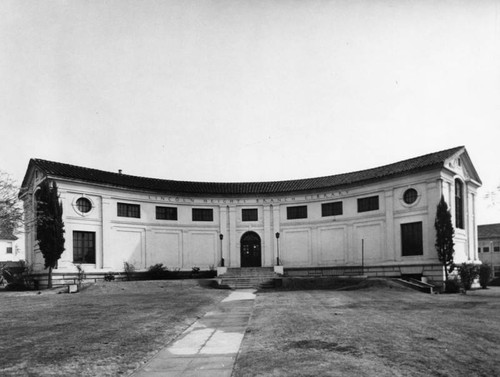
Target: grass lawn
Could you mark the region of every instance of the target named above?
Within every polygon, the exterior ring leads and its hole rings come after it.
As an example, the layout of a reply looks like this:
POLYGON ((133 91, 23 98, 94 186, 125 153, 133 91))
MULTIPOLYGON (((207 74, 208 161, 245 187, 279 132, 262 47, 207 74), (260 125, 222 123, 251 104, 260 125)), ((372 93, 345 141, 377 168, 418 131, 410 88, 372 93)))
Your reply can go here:
POLYGON ((255 376, 336 376, 350 377, 367 376, 500 376, 500 287, 495 287, 485 290, 470 291, 467 295, 431 295, 392 286, 379 286, 353 290, 272 291, 259 293, 255 305, 255 309, 238 357, 234 375, 238 377, 255 376))
POLYGON ((226 296, 228 292, 199 287, 195 281, 181 280, 181 281, 115 282, 97 284, 77 294, 57 294, 29 292, 0 292, 0 376, 108 376, 125 375, 139 366, 193 322, 226 296))

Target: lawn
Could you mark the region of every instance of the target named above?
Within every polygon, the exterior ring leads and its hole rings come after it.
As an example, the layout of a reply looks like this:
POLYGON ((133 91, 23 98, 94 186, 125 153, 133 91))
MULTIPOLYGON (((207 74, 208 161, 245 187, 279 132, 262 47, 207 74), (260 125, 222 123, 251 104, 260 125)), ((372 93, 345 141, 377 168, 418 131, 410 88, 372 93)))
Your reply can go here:
POLYGON ((254 312, 237 360, 234 377, 259 376, 341 376, 346 377, 371 376, 500 376, 500 287, 485 290, 471 291, 466 295, 431 295, 392 286, 365 287, 363 289, 334 291, 330 290, 280 291, 261 292, 257 297, 254 312))
POLYGON ((100 283, 76 294, 55 294, 44 291, 40 294, 33 292, 0 292, 0 376, 109 376, 126 375, 143 363, 158 350, 172 340, 200 316, 209 310, 223 298, 227 296, 227 292, 199 287, 196 281, 183 280, 179 281, 117 282, 100 283))

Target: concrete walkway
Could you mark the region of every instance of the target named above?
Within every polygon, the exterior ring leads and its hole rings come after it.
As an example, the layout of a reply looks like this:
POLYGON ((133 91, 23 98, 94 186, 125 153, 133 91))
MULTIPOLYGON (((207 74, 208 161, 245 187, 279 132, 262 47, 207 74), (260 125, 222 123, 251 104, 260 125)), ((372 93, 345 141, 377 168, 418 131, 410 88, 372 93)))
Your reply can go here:
POLYGON ((233 366, 252 312, 255 298, 254 290, 239 290, 233 292, 218 305, 215 310, 206 314, 192 325, 172 343, 158 353, 140 369, 132 374, 131 377, 176 377, 180 376, 187 377, 193 376, 216 377, 231 377, 233 366))

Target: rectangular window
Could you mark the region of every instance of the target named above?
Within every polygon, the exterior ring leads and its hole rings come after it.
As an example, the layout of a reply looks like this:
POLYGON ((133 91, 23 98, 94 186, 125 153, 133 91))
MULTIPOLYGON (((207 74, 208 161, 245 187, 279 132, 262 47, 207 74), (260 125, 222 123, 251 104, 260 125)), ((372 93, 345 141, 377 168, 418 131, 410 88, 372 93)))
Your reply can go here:
POLYGON ((165 220, 178 220, 177 208, 175 207, 161 207, 157 206, 156 209, 156 219, 165 220))
POLYGON ((413 223, 401 224, 402 257, 403 256, 423 255, 423 250, 422 227, 422 222, 415 222, 413 223))
POLYGON ((121 217, 125 217, 140 218, 140 205, 124 203, 118 203, 117 210, 117 216, 121 217))
POLYGON ((500 266, 494 266, 494 272, 493 270, 494 276, 495 278, 500 277, 500 266))
POLYGON ((339 201, 339 202, 326 203, 322 204, 322 217, 342 215, 343 213, 343 203, 339 201))
POLYGON ((485 253, 490 251, 490 248, 488 247, 483 247, 483 252, 485 252, 485 253))
POLYGON ((371 197, 361 198, 357 200, 358 206, 358 213, 360 212, 364 212, 378 210, 379 208, 379 197, 377 196, 373 196, 371 197))
POLYGON ((8 254, 12 254, 13 252, 13 250, 12 243, 9 242, 7 247, 6 248, 6 253, 8 254))
POLYGON ((192 208, 192 220, 195 221, 206 221, 210 222, 213 221, 213 209, 196 208, 192 208))
POLYGON ((242 221, 258 221, 258 209, 242 209, 242 221))
POLYGON ((494 252, 500 252, 500 246, 494 246, 494 252))
POLYGON ((95 264, 96 253, 95 250, 95 232, 73 231, 73 262, 78 263, 95 264))
POLYGON ((296 206, 292 207, 287 207, 287 219, 300 219, 307 218, 307 206, 296 206))

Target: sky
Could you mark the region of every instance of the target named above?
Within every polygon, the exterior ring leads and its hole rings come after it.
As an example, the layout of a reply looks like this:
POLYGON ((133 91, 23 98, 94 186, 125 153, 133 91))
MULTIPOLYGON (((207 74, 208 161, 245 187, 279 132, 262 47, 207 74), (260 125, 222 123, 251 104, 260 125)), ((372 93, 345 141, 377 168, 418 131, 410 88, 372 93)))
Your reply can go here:
POLYGON ((177 0, 61 0, 57 1, 1 0, 0 9, 0 168, 21 182, 31 157, 141 176, 194 181, 262 181, 316 177, 366 169, 458 146, 465 146, 483 182, 479 197, 477 220, 479 224, 500 222, 500 1, 406 0, 177 0))

